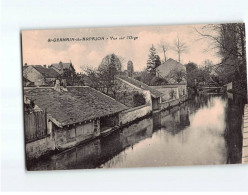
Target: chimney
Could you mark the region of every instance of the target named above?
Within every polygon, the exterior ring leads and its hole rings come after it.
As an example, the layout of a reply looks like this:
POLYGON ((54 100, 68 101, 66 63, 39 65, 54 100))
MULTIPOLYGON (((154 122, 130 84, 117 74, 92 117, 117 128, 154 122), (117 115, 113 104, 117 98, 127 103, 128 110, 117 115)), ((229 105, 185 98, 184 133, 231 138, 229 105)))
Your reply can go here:
POLYGON ((28 66, 26 62, 24 65, 26 68, 28 66))
POLYGON ((43 65, 44 68, 46 68, 46 65, 43 65))

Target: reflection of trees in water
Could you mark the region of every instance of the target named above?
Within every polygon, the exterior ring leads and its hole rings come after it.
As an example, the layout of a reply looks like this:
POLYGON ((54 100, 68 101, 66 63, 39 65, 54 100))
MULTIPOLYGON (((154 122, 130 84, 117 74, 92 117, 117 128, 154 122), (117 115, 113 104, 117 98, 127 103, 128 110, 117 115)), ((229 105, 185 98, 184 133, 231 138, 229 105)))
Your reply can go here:
POLYGON ((73 148, 65 151, 59 154, 52 155, 46 158, 41 159, 37 162, 29 166, 29 170, 49 170, 78 169, 87 169, 99 167, 103 164, 107 167, 110 167, 116 164, 124 161, 126 157, 125 150, 126 148, 131 147, 140 141, 148 137, 152 137, 153 127, 152 118, 147 118, 143 120, 131 125, 127 127, 122 130, 117 131, 106 137, 99 139, 94 140, 86 144, 83 144, 73 148), (105 165, 106 161, 108 163, 105 165))
POLYGON ((159 130, 161 129, 165 130, 174 135, 178 133, 190 125, 189 116, 189 111, 187 103, 185 103, 181 105, 173 108, 170 110, 168 110, 154 114, 153 117, 153 125, 154 129, 153 130, 154 132, 159 130))
MULTIPOLYGON (((105 167, 112 167, 125 161, 127 157, 127 154, 125 150, 132 147, 140 141, 152 136, 152 133, 158 131, 158 133, 165 131, 172 135, 180 135, 183 143, 185 139, 187 131, 182 131, 191 124, 190 123, 189 116, 198 110, 203 107, 209 107, 213 106, 213 96, 201 95, 203 96, 197 96, 192 100, 186 102, 180 106, 175 107, 170 110, 154 113, 152 118, 147 118, 127 127, 122 130, 115 132, 108 136, 98 139, 63 152, 59 154, 53 155, 38 161, 30 166, 31 171, 32 170, 67 169, 94 168, 102 166, 105 167)), ((228 156, 227 159, 227 163, 239 163, 241 159, 242 141, 241 127, 243 111, 243 107, 245 102, 244 98, 234 96, 233 100, 229 99, 226 109, 226 119, 225 117, 226 124, 225 137, 228 156)), ((227 102, 227 97, 222 96, 227 102)), ((164 138, 169 139, 169 135, 164 138)))
POLYGON ((228 98, 228 105, 226 108, 226 119, 225 117, 226 124, 225 137, 226 141, 227 153, 227 163, 230 164, 241 163, 242 155, 242 133, 241 129, 242 123, 242 118, 244 110, 244 104, 246 103, 246 99, 243 97, 238 95, 234 95, 232 96, 233 100, 228 98))

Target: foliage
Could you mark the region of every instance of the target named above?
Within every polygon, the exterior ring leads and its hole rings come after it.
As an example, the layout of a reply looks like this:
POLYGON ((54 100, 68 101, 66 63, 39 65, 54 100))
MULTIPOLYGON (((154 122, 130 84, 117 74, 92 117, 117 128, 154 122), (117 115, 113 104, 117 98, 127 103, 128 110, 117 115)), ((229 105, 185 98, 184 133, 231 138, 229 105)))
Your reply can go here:
POLYGON ((153 75, 156 75, 156 66, 157 68, 160 64, 161 66, 161 61, 159 56, 157 55, 155 47, 152 44, 152 46, 149 50, 150 54, 149 52, 147 63, 147 71, 153 75))
POLYGON ((133 62, 129 60, 127 64, 127 68, 128 76, 131 77, 133 76, 134 70, 133 66, 133 62))
POLYGON ((159 77, 154 76, 151 81, 150 84, 153 86, 165 85, 169 83, 168 82, 166 79, 159 77))
POLYGON ((100 91, 109 95, 113 95, 115 94, 116 78, 117 75, 120 74, 122 65, 120 60, 115 54, 111 54, 109 55, 108 55, 103 58, 101 63, 97 69, 86 68, 85 71, 90 81, 90 86, 100 91))
POLYGON ((186 69, 187 75, 194 71, 194 70, 198 69, 198 68, 197 64, 193 63, 194 62, 190 62, 184 66, 186 66, 186 69))
POLYGON ((137 93, 133 95, 133 99, 134 107, 141 106, 141 105, 145 105, 146 101, 144 95, 139 93, 137 93))
POLYGON ((201 28, 200 30, 196 29, 202 39, 207 39, 211 41, 211 49, 215 49, 221 58, 221 62, 218 64, 216 64, 216 69, 220 72, 219 79, 226 83, 234 81, 240 80, 240 85, 246 88, 246 56, 245 33, 245 23, 231 23, 229 24, 223 24, 207 25, 201 28))
POLYGON ((174 79, 177 83, 180 83, 184 79, 186 78, 186 74, 185 70, 181 69, 174 69, 169 72, 169 77, 174 79))

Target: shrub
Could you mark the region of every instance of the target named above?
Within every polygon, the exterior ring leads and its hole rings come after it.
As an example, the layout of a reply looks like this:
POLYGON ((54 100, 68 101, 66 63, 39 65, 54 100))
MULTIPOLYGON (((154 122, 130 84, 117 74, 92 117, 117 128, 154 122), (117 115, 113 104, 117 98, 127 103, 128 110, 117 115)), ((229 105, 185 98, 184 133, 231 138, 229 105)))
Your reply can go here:
POLYGON ((146 101, 144 95, 139 93, 137 93, 133 95, 133 101, 134 107, 141 106, 141 105, 145 105, 146 103, 146 101))

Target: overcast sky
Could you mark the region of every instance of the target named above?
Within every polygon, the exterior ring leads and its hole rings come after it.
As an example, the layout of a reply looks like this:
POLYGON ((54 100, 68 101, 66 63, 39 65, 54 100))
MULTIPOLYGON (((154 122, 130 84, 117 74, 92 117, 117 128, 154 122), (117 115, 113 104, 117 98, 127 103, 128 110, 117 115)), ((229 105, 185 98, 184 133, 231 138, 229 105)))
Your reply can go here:
MULTIPOLYGON (((109 28, 93 28, 71 29, 49 30, 42 30, 22 31, 22 41, 23 63, 27 63, 29 65, 49 65, 53 63, 64 62, 69 62, 71 61, 75 68, 79 72, 83 70, 79 67, 84 67, 88 66, 97 68, 102 60, 108 54, 114 53, 123 58, 123 69, 124 71, 129 60, 133 61, 135 71, 143 70, 146 66, 146 62, 148 58, 149 50, 152 44, 154 45, 160 58, 163 59, 163 53, 158 44, 162 41, 167 42, 172 46, 177 36, 187 44, 188 48, 188 52, 181 55, 181 63, 195 62, 199 65, 203 64, 204 60, 209 59, 215 63, 219 62, 219 58, 216 56, 215 51, 209 49, 209 44, 208 40, 198 40, 199 38, 193 27, 200 29, 202 25, 183 25, 179 26, 157 26, 109 28), (48 39, 61 38, 82 38, 85 37, 104 37, 104 40, 92 41, 78 41, 48 42, 48 39), (125 37, 125 40, 110 40, 111 36, 119 38, 120 37, 125 37), (130 40, 126 39, 127 36, 139 37, 135 40, 131 39, 130 40)), ((170 49, 167 53, 167 59, 170 58, 178 60, 177 53, 170 49)))

